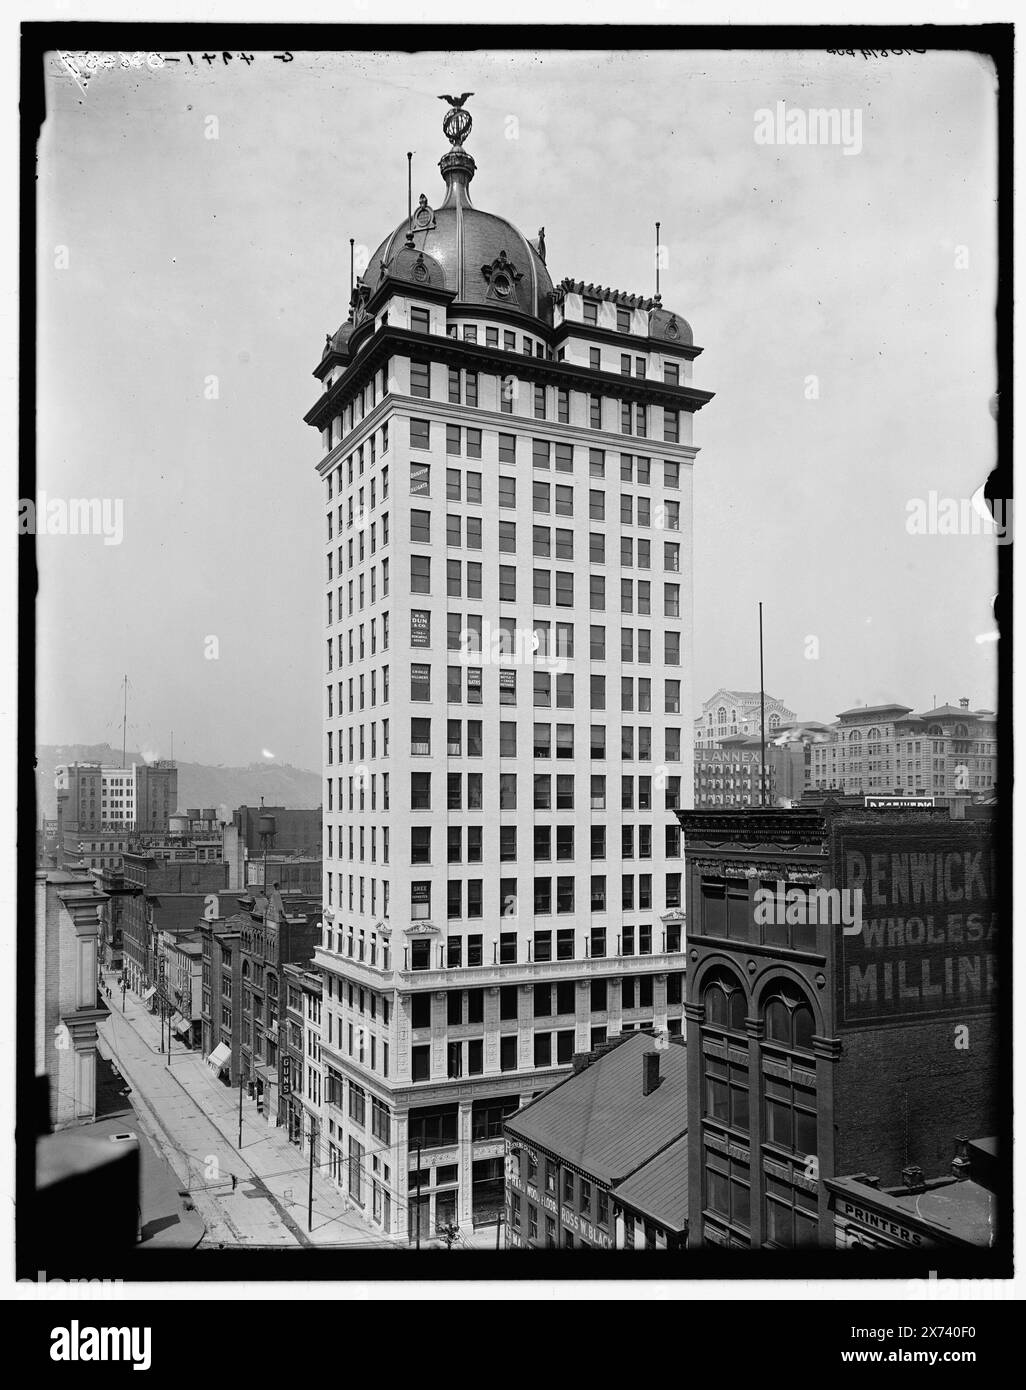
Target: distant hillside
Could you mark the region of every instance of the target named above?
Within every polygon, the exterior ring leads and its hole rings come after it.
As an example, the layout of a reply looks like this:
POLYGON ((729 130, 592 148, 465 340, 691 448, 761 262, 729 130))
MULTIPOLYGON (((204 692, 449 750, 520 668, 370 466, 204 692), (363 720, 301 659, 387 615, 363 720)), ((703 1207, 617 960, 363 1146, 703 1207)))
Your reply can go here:
MULTIPOLYGON (((285 764, 273 763, 252 764, 247 767, 219 767, 178 761, 178 810, 215 807, 222 819, 240 805, 258 806, 262 796, 266 805, 277 805, 292 809, 308 809, 322 804, 321 780, 319 774, 285 764)), ((55 768, 60 764, 75 761, 89 761, 120 765, 121 749, 115 750, 107 743, 97 744, 37 745, 36 751, 39 793, 44 818, 56 818, 55 768)), ((145 761, 140 753, 128 750, 126 763, 145 761)))

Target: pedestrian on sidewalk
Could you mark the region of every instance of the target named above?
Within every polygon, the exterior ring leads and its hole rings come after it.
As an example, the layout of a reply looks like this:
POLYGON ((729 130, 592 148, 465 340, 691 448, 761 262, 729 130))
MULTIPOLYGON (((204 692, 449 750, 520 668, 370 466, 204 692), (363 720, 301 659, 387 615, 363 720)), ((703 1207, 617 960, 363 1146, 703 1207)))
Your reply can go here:
POLYGON ((237 1177, 234 1173, 231 1175, 232 1191, 235 1192, 237 1185, 237 1177))

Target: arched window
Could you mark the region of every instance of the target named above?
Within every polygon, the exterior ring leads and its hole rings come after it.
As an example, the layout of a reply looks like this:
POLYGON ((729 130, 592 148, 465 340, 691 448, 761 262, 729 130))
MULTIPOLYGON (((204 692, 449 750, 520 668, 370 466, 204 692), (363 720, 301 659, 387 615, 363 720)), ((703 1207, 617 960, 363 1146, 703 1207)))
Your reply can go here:
POLYGON ((726 708, 721 706, 718 710, 717 715, 717 719, 718 723, 725 724, 727 721, 727 713, 726 708))
POLYGON ((746 1002, 744 992, 739 983, 726 972, 719 972, 708 979, 703 990, 706 1023, 719 1028, 744 1034, 745 1030, 746 1002))
POLYGON ((853 743, 860 742, 862 737, 861 731, 856 729, 851 731, 849 735, 849 741, 853 743))
POLYGON ((964 724, 958 724, 955 729, 955 736, 963 739, 968 738, 968 727, 964 724))
POLYGON ((927 734, 931 737, 943 737, 943 731, 940 725, 934 724, 928 727, 927 734))
POLYGON ((242 964, 242 978, 249 978, 250 974, 250 966, 249 961, 244 958, 242 964))
POLYGON ((703 1208, 710 1214, 703 1219, 705 1240, 720 1245, 750 1246, 751 1208, 751 1179, 750 1164, 723 1151, 731 1139, 742 1146, 749 1142, 750 1129, 748 1039, 745 1030, 747 998, 740 980, 729 971, 719 970, 707 977, 701 990, 705 1017, 700 1029, 703 1073, 702 1118, 702 1164, 703 1208))
POLYGON ((769 716, 769 726, 772 730, 778 728, 781 722, 779 714, 774 713, 769 716))
POLYGON ((772 983, 763 998, 764 1057, 774 1061, 773 1075, 764 1076, 764 1143, 778 1151, 778 1163, 790 1170, 790 1182, 773 1173, 765 1172, 764 1234, 766 1244, 774 1249, 816 1244, 818 1225, 816 1193, 808 1190, 807 1179, 818 1173, 816 1063, 813 1054, 814 1012, 801 987, 789 980, 772 983))

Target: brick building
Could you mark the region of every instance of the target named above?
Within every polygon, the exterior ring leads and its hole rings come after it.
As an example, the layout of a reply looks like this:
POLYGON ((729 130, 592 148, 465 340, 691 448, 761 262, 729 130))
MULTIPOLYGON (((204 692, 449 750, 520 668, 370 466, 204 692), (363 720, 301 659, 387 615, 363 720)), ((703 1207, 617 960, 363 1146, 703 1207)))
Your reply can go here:
POLYGON ((130 988, 152 1000, 156 997, 147 993, 158 985, 157 936, 162 930, 174 934, 191 933, 205 914, 215 919, 221 915, 221 897, 228 892, 229 865, 218 862, 180 862, 154 857, 147 853, 126 852, 123 859, 122 879, 126 890, 121 911, 123 958, 130 988))
POLYGON ((280 854, 298 854, 320 859, 322 855, 322 808, 292 809, 282 806, 250 807, 243 805, 232 812, 232 821, 239 832, 249 858, 257 858, 265 847, 260 828, 261 820, 272 817, 274 825, 273 841, 268 844, 268 848, 280 854))
POLYGON ((968 697, 963 697, 956 708, 949 703, 916 715, 910 707, 899 704, 854 707, 841 713, 829 732, 832 740, 811 747, 808 786, 817 790, 836 789, 846 793, 931 795, 946 798, 980 799, 993 796, 997 777, 996 715, 990 710, 971 710, 968 697))
POLYGON ((687 1030, 692 1242, 751 1248, 834 1243, 833 1217, 823 1179, 870 1172, 885 1186, 897 1184, 910 1164, 935 1174, 949 1165, 957 1135, 996 1132, 996 872, 989 819, 950 818, 946 809, 898 813, 835 806, 804 809, 677 812, 686 841, 688 920, 687 1030))
MULTIPOLYGON (((728 736, 717 742, 696 747, 694 754, 694 808, 762 805, 764 787, 768 806, 788 805, 801 799, 805 785, 805 768, 809 750, 800 743, 779 747, 770 742, 768 732, 764 764, 760 736, 745 734, 728 736)), ((773 734, 781 730, 778 724, 773 734)))
POLYGON ((245 914, 237 913, 229 917, 200 920, 197 927, 201 948, 201 1046, 208 1063, 216 1074, 233 1087, 240 1082, 241 1007, 237 1005, 242 989, 242 934, 249 918, 245 914))
POLYGON ((241 935, 241 994, 233 1000, 234 1007, 240 1010, 240 1070, 243 1081, 252 1083, 255 1097, 262 1103, 264 1117, 273 1124, 287 1123, 288 1107, 282 1094, 282 1014, 285 1003, 286 988, 282 971, 286 964, 303 965, 310 961, 321 936, 319 896, 312 900, 295 895, 283 895, 276 884, 266 896, 240 901, 242 924, 241 935))
POLYGON ((597 1052, 575 1059, 575 1072, 506 1120, 506 1248, 683 1248, 687 1239, 688 1212, 687 1097, 687 1060, 683 1040, 640 1033, 622 1036, 597 1052))

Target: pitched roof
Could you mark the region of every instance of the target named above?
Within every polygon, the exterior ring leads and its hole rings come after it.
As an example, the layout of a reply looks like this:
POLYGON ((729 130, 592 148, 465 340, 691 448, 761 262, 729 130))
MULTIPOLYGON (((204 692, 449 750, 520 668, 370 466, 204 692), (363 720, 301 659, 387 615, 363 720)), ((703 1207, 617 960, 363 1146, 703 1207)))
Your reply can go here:
POLYGON ((849 716, 872 716, 887 712, 897 711, 903 714, 911 714, 913 708, 895 703, 889 703, 875 706, 859 706, 840 712, 837 718, 842 719, 849 716))
POLYGON ((688 1222, 688 1138, 686 1133, 645 1164, 617 1188, 617 1198, 666 1229, 676 1232, 683 1231, 688 1222))
POLYGON ((936 718, 940 719, 951 718, 967 718, 973 716, 973 711, 963 708, 955 707, 949 704, 944 704, 932 710, 926 711, 919 717, 923 719, 936 718))
POLYGON ((675 1042, 659 1052, 661 1082, 649 1096, 643 1095, 643 1056, 657 1050, 654 1037, 636 1032, 524 1108, 506 1122, 505 1128, 511 1133, 554 1154, 611 1187, 633 1173, 686 1131, 686 1047, 675 1042))

